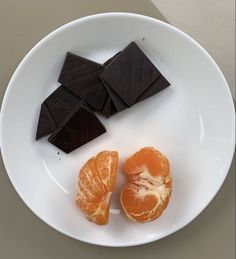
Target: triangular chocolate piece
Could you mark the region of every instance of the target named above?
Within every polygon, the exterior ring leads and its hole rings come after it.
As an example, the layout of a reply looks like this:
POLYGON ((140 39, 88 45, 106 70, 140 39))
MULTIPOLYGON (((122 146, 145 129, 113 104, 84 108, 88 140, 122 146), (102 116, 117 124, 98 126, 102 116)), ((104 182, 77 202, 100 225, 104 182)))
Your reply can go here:
POLYGON ((154 81, 152 85, 138 98, 137 102, 143 101, 143 100, 148 98, 158 93, 168 87, 170 84, 165 78, 164 76, 160 76, 156 81, 154 81))
POLYGON ((118 112, 117 111, 117 110, 113 103, 111 98, 109 97, 111 96, 108 96, 102 111, 102 114, 108 118, 109 117, 118 112))
POLYGON ((104 79, 101 78, 102 82, 108 93, 117 111, 119 112, 127 108, 129 107, 122 101, 122 100, 113 90, 107 83, 104 79))
POLYGON ((77 148, 85 144, 95 138, 106 132, 105 128, 93 112, 89 109, 82 103, 78 105, 73 109, 68 117, 53 133, 48 139, 50 143, 51 143, 63 151, 68 154, 77 148))
MULTIPOLYGON (((104 115, 108 118, 109 117, 114 114, 118 112, 109 94, 108 95, 105 102, 104 106, 101 112, 104 115)), ((121 52, 119 52, 117 53, 106 61, 105 61, 103 65, 106 66, 110 64, 121 52)))
POLYGON ((61 86, 55 90, 45 101, 54 119, 59 126, 65 119, 66 119, 70 112, 81 100, 70 92, 65 88, 61 86))
POLYGON ((105 66, 106 66, 110 64, 114 59, 115 58, 121 53, 121 51, 117 53, 102 64, 105 66))
POLYGON ((104 71, 104 66, 88 59, 76 55, 68 52, 65 59, 58 81, 77 96, 83 100, 87 102, 90 107, 97 111, 101 111, 104 105, 107 95, 106 91, 101 82, 98 76, 104 71))
POLYGON ((36 140, 37 140, 49 134, 55 130, 57 126, 57 125, 50 112, 45 102, 41 105, 41 108, 38 123, 36 135, 36 140))
POLYGON ((42 103, 41 108, 38 125, 36 136, 36 140, 47 135, 51 133, 66 119, 70 112, 81 100, 68 91, 67 89, 62 86, 60 86, 42 103))

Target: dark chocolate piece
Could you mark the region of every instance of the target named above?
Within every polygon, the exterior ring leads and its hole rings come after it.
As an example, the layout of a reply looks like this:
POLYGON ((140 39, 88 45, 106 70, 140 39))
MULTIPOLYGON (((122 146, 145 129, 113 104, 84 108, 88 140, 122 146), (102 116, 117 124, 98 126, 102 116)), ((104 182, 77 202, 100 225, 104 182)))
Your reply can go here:
POLYGON ((41 108, 38 125, 36 136, 36 140, 49 134, 53 132, 67 117, 72 109, 80 102, 79 98, 75 96, 65 88, 62 86, 60 86, 42 103, 41 108))
POLYGON ((128 106, 132 106, 137 101, 138 97, 142 95, 159 76, 161 75, 159 71, 145 55, 139 47, 133 42, 131 42, 106 68, 100 77, 105 80, 105 81, 128 106))
POLYGON ((117 111, 119 112, 127 108, 128 107, 122 100, 113 90, 107 83, 104 79, 101 78, 102 82, 110 97, 117 111))
POLYGON ((104 86, 101 81, 97 84, 93 84, 91 81, 87 83, 91 85, 86 86, 84 91, 83 94, 80 95, 81 99, 85 101, 94 111, 102 111, 104 104, 108 95, 106 90, 105 90, 104 86))
POLYGON ((110 115, 110 108, 112 100, 111 100, 110 96, 108 96, 103 108, 102 112, 101 113, 107 117, 111 116, 110 115))
POLYGON ((104 66, 95 62, 68 52, 64 62, 63 67, 58 80, 63 85, 77 96, 88 103, 91 108, 97 111, 101 111, 103 107, 107 97, 107 93, 100 80, 99 75, 104 71, 104 66))
POLYGON ((93 112, 89 109, 82 102, 76 106, 65 121, 53 133, 49 138, 48 141, 63 151, 68 154, 77 148, 85 144, 95 138, 106 132, 106 130, 102 124, 93 112))
POLYGON ((55 130, 57 126, 57 125, 48 108, 45 102, 43 103, 42 103, 39 117, 37 129, 36 136, 36 140, 37 140, 49 134, 55 130))
MULTIPOLYGON (((116 113, 117 113, 117 110, 110 96, 108 95, 105 102, 104 106, 101 112, 101 113, 107 117, 107 118, 116 113)), ((122 52, 119 52, 117 53, 109 59, 102 65, 106 66, 109 65, 114 59, 116 57, 122 52)))
POLYGON ((109 65, 113 60, 115 58, 121 53, 121 51, 117 53, 109 59, 102 65, 106 66, 109 65))
POLYGON ((164 76, 160 76, 157 80, 153 82, 151 86, 138 98, 137 102, 143 101, 145 99, 154 95, 168 87, 170 84, 165 78, 164 76))
POLYGON ((107 118, 116 113, 117 113, 117 110, 113 103, 111 98, 109 97, 111 96, 108 96, 102 111, 102 114, 106 116, 107 118))
POLYGON ((67 117, 70 112, 80 101, 80 99, 74 95, 72 93, 62 86, 59 86, 45 101, 49 109, 49 110, 57 124, 58 125, 60 125, 67 117))

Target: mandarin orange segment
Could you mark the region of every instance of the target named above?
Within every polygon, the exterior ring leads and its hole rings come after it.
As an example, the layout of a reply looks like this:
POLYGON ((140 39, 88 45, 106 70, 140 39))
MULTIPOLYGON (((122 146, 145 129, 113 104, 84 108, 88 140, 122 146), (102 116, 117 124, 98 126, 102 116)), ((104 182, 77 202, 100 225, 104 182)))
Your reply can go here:
POLYGON ((111 192, 113 191, 115 182, 116 174, 118 159, 118 153, 114 151, 104 151, 99 153, 96 157, 93 157, 87 161, 81 169, 80 172, 77 183, 77 187, 76 204, 80 208, 87 218, 90 221, 97 224, 102 225, 106 224, 108 221, 109 207, 111 192))
POLYGON ((171 195, 172 183, 170 172, 170 167, 168 159, 160 152, 152 147, 144 147, 126 160, 123 168, 124 172, 127 176, 128 184, 122 188, 120 197, 121 205, 128 218, 141 223, 152 221, 159 217, 167 206, 171 195))
POLYGON ((93 201, 91 202, 99 201, 106 193, 106 189, 103 183, 101 182, 99 174, 96 167, 96 158, 94 157, 87 161, 85 165, 81 168, 79 176, 78 187, 78 195, 81 195, 83 199, 85 199, 88 201, 93 201))
POLYGON ((87 214, 87 219, 90 221, 95 223, 99 225, 103 225, 107 224, 108 220, 109 212, 109 208, 110 198, 111 192, 110 192, 106 194, 101 201, 97 204, 96 208, 93 212, 88 215, 87 214))
POLYGON ((128 174, 136 174, 144 171, 148 171, 150 175, 155 176, 162 174, 160 175, 168 175, 169 173, 169 162, 167 158, 160 152, 154 148, 152 147, 147 147, 143 148, 139 151, 134 154, 134 155, 127 159, 124 165, 124 171, 128 174))
POLYGON ((115 181, 116 177, 115 176, 117 167, 118 157, 118 153, 115 151, 104 151, 97 154, 96 159, 96 165, 101 179, 103 183, 106 187, 108 191, 112 191, 115 185, 115 181))

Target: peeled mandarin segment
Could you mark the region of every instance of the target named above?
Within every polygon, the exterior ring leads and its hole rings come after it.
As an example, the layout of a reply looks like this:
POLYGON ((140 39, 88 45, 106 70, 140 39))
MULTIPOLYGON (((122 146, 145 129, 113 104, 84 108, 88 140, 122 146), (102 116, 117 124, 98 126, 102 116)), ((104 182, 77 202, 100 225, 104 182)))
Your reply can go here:
POLYGON ((95 211, 89 215, 87 217, 88 220, 95 223, 99 225, 103 225, 107 223, 108 221, 109 212, 110 198, 111 193, 108 193, 104 198, 98 205, 97 203, 97 207, 95 211))
POLYGON ((77 205, 85 214, 87 219, 92 222, 99 225, 103 225, 107 223, 108 220, 109 208, 110 193, 107 193, 99 203, 80 203, 77 199, 77 205))
POLYGON ((78 187, 79 187, 78 194, 80 194, 80 189, 81 191, 81 195, 85 195, 87 200, 95 201, 99 201, 106 193, 106 189, 100 178, 96 165, 96 161, 95 156, 87 161, 85 165, 81 168, 79 176, 78 187))
POLYGON ((126 160, 123 168, 125 173, 127 174, 128 184, 121 190, 120 201, 125 213, 130 219, 142 223, 152 221, 159 217, 167 206, 168 204, 171 193, 171 187, 172 183, 171 181, 169 161, 166 157, 157 150, 151 147, 147 147, 142 149, 126 160))
POLYGON ((138 190, 134 188, 130 188, 126 186, 122 189, 121 194, 121 199, 120 197, 122 208, 129 219, 142 223, 152 221, 158 218, 162 213, 167 206, 169 201, 170 193, 170 191, 167 191, 165 196, 163 196, 163 198, 157 196, 148 191, 141 188, 138 190))
POLYGON ((160 152, 154 148, 152 147, 147 147, 143 148, 127 159, 124 165, 124 172, 128 174, 136 174, 145 170, 147 170, 148 171, 150 175, 154 176, 161 175, 168 175, 169 173, 169 162, 167 158, 160 152))
POLYGON ((131 219, 140 222, 144 222, 152 220, 152 218, 156 210, 157 200, 154 195, 145 195, 141 200, 140 198, 137 194, 135 189, 125 188, 122 190, 122 194, 123 198, 122 201, 122 205, 124 209, 127 216, 131 219))
POLYGON ((78 189, 76 199, 76 204, 82 211, 85 215, 88 220, 94 223, 99 225, 103 225, 108 222, 109 208, 110 199, 111 191, 113 190, 115 182, 117 165, 118 159, 118 153, 114 151, 104 151, 99 153, 96 157, 89 159, 81 169, 78 179, 78 189))
POLYGON ((96 162, 95 158, 90 158, 81 169, 80 172, 78 182, 78 190, 76 199, 76 203, 79 208, 86 214, 90 214, 95 212, 97 208, 97 203, 99 203, 101 199, 103 199, 104 195, 106 195, 106 189, 102 182, 101 181, 98 172, 96 168, 96 162))
POLYGON ((115 151, 104 151, 97 154, 96 159, 96 163, 97 169, 99 173, 101 179, 103 183, 106 187, 108 191, 112 191, 114 189, 115 183, 115 176, 117 168, 118 158, 118 153, 115 151))

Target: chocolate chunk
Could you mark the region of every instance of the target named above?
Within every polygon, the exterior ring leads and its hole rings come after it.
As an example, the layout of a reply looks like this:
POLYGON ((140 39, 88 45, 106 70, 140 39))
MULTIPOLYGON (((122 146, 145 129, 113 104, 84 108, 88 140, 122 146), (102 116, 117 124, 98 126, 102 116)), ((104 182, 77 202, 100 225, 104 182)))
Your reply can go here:
POLYGON ((110 112, 109 116, 114 115, 116 113, 117 113, 116 107, 115 107, 113 102, 112 101, 111 99, 110 112))
POLYGON ((138 97, 142 95, 150 86, 161 74, 148 58, 145 55, 139 47, 133 42, 131 42, 106 68, 100 77, 112 88, 117 95, 119 95, 123 102, 127 104, 128 106, 132 106, 137 101, 138 97))
POLYGON ((119 52, 117 53, 109 59, 102 65, 106 66, 109 65, 113 60, 113 59, 117 57, 121 52, 119 52))
POLYGON ((88 103, 91 108, 97 111, 101 111, 103 107, 107 97, 107 93, 100 80, 99 75, 104 71, 104 66, 95 62, 68 52, 64 62, 63 67, 58 80, 63 85, 77 96, 88 103))
POLYGON ((106 100, 108 94, 104 87, 104 86, 100 81, 98 85, 97 83, 96 85, 91 82, 90 81, 91 85, 86 87, 85 91, 80 96, 82 100, 86 101, 87 104, 95 111, 102 111, 102 109, 106 100))
POLYGON ((116 113, 117 113, 116 107, 114 106, 114 102, 113 104, 111 97, 110 99, 110 96, 108 96, 102 111, 102 114, 106 116, 107 118, 116 113))
POLYGON ((65 88, 61 86, 55 90, 45 101, 55 121, 56 121, 57 125, 60 125, 67 117, 70 112, 80 101, 80 99, 74 95, 65 88))
POLYGON ((108 96, 103 108, 102 112, 101 113, 107 117, 111 116, 110 115, 110 112, 112 100, 111 100, 110 96, 108 96))
POLYGON ((51 143, 63 151, 68 154, 77 148, 85 144, 95 138, 106 132, 106 130, 102 124, 93 112, 85 106, 83 102, 76 106, 65 121, 53 133, 48 139, 50 143, 51 143))
POLYGON ((163 77, 165 76, 160 76, 157 80, 153 82, 151 86, 138 98, 137 102, 143 101, 145 99, 152 96, 153 95, 154 95, 168 87, 171 84, 163 77))
POLYGON ((36 136, 36 140, 47 135, 51 133, 66 119, 70 112, 80 101, 80 99, 72 94, 67 89, 62 86, 60 86, 45 100, 41 106, 41 108, 38 125, 36 136))
POLYGON ((57 126, 57 125, 50 112, 48 108, 46 103, 44 102, 41 106, 41 108, 38 123, 36 135, 36 140, 37 140, 49 134, 55 130, 57 126))
POLYGON ((101 78, 102 82, 108 93, 115 107, 118 112, 123 110, 127 108, 128 107, 122 100, 113 90, 107 83, 104 79, 101 78))
MULTIPOLYGON (((117 113, 117 110, 110 96, 108 95, 105 102, 104 106, 101 112, 101 113, 107 117, 107 118, 116 113, 117 113)), ((109 59, 102 65, 106 66, 109 65, 121 52, 119 52, 117 53, 109 59)))

